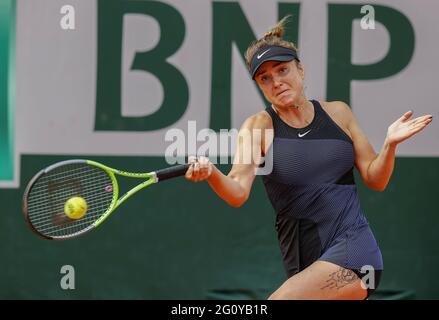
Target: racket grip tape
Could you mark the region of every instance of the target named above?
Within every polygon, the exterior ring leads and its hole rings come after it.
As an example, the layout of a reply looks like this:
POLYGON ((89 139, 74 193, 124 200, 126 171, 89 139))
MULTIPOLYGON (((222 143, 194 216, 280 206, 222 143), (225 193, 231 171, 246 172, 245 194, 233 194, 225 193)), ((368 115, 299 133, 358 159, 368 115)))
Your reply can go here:
POLYGON ((182 164, 184 165, 179 165, 163 169, 156 171, 156 175, 159 182, 165 180, 185 175, 186 172, 190 166, 190 164, 182 164))

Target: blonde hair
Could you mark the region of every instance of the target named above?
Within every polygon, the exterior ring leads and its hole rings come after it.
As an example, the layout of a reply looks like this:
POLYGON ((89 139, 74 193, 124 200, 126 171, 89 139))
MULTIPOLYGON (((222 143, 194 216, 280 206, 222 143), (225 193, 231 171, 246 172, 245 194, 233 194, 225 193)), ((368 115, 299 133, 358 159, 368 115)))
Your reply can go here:
POLYGON ((268 46, 279 46, 292 49, 296 51, 298 50, 293 42, 288 41, 283 39, 283 35, 285 34, 285 26, 287 22, 291 15, 288 15, 283 18, 271 29, 263 35, 263 37, 257 40, 253 41, 247 49, 245 55, 245 61, 248 68, 249 68, 253 57, 255 53, 259 51, 262 48, 268 46))

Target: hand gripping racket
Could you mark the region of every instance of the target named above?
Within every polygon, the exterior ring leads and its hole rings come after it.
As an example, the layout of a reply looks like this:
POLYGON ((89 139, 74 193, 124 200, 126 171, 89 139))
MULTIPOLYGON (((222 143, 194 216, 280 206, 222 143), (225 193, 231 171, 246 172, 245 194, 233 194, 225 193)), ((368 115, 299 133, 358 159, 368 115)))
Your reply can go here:
POLYGON ((138 191, 155 183, 168 179, 184 175, 189 167, 189 164, 179 165, 147 173, 130 173, 111 168, 97 162, 77 159, 65 161, 54 164, 42 170, 34 176, 25 189, 23 210, 27 224, 36 234, 46 239, 55 240, 63 240, 76 237, 97 227, 126 200, 138 191), (118 183, 116 177, 118 175, 133 178, 146 179, 119 198, 118 183), (68 211, 66 206, 72 198, 81 199, 80 206, 84 202, 86 207, 79 218, 67 215, 68 211))

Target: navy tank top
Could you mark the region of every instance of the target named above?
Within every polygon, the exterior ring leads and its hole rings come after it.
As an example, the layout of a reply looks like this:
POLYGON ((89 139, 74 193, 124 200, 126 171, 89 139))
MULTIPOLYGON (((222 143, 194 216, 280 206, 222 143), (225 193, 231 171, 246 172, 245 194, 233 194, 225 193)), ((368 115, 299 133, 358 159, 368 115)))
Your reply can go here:
POLYGON ((273 142, 268 151, 266 159, 272 158, 273 166, 271 173, 262 177, 267 194, 276 212, 276 228, 284 265, 288 276, 296 274, 317 260, 329 261, 348 269, 360 269, 364 266, 371 266, 376 270, 383 270, 382 257, 378 245, 360 206, 360 201, 353 175, 354 159, 353 141, 332 119, 323 109, 318 101, 311 100, 314 110, 314 117, 311 123, 303 128, 294 128, 284 122, 271 106, 265 109, 272 119, 274 132, 273 142))

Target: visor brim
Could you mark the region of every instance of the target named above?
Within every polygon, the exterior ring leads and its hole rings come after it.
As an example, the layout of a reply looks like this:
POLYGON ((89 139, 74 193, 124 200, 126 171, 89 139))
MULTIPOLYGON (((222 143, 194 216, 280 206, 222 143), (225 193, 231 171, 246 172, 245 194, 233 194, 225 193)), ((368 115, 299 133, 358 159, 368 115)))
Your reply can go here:
POLYGON ((291 61, 297 58, 292 55, 277 55, 275 56, 269 56, 265 57, 259 61, 258 62, 253 68, 252 74, 251 75, 253 80, 255 77, 255 75, 262 64, 268 61, 275 61, 284 62, 291 61))

